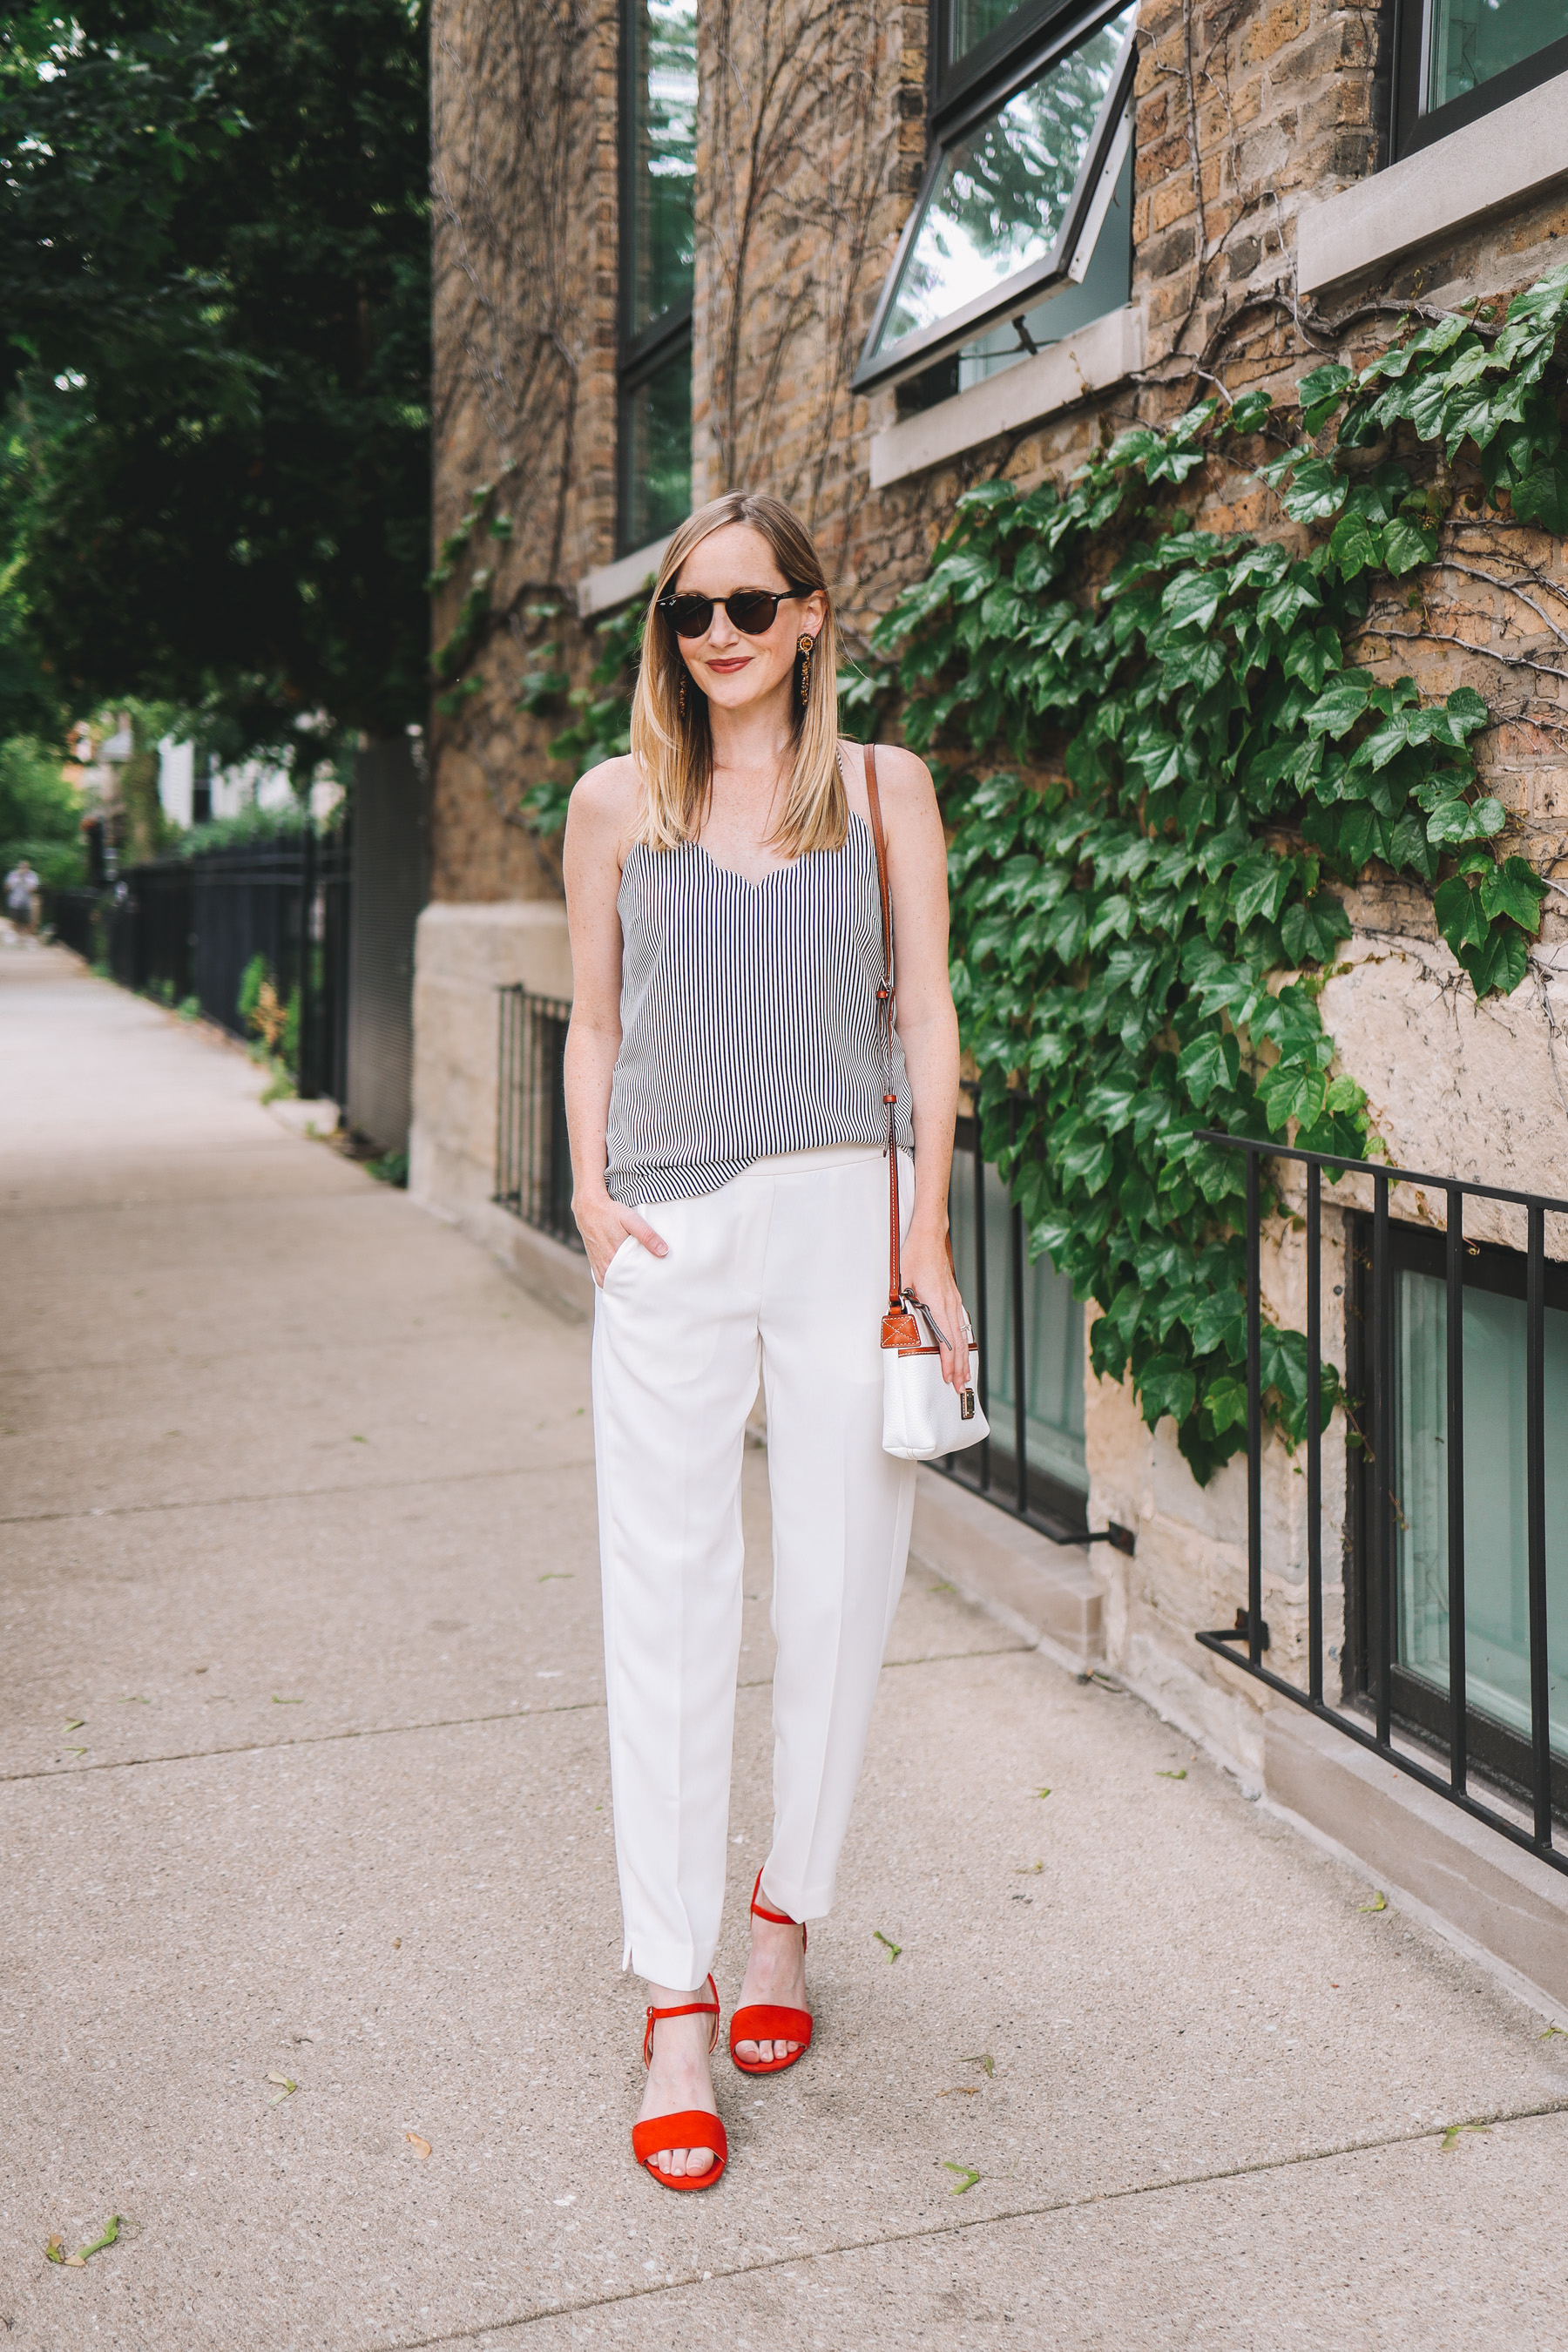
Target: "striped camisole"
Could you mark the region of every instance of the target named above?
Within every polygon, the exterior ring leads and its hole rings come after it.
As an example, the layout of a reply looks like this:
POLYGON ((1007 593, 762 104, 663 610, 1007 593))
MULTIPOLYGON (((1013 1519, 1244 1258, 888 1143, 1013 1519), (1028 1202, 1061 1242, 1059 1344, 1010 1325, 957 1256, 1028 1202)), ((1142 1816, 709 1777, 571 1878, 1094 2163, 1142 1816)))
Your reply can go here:
MULTIPOLYGON (((879 888, 870 826, 852 810, 843 848, 805 854, 754 884, 716 862, 697 844, 660 851, 637 843, 625 862, 617 901, 623 930, 622 1041, 612 1080, 607 1128, 607 1191, 620 1203, 637 1206, 714 1191, 762 1158, 842 1143, 886 1141, 886 1063, 877 1001, 882 969, 879 888)), ((894 1031, 892 1075, 900 1146, 912 1150, 911 1103, 902 1052, 894 1031)))

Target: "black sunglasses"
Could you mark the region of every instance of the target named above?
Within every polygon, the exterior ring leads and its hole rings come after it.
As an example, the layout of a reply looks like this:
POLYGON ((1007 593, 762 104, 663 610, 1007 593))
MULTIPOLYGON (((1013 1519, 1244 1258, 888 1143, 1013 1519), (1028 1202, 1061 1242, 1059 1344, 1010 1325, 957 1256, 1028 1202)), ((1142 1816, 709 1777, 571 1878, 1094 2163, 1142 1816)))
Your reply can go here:
POLYGON ((705 635, 710 628, 716 605, 723 607, 732 626, 743 635, 759 636, 767 633, 774 623, 780 603, 815 593, 810 588, 793 583, 784 593, 742 588, 722 598, 690 593, 670 593, 658 599, 658 609, 668 616, 678 636, 693 641, 705 635))

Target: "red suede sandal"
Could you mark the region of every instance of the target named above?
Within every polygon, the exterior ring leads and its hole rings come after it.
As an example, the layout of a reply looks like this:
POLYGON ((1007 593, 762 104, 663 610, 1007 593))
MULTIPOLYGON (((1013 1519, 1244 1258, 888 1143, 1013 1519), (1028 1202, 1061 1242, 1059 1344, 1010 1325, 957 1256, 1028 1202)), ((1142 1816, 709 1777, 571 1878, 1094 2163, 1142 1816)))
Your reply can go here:
MULTIPOLYGON (((749 2004, 733 2012, 729 2035, 731 2059, 737 2068, 752 2075, 782 2071, 796 2063, 810 2045, 814 2019, 806 2011, 768 2004, 749 2004), (794 2041, 800 2045, 795 2052, 765 2061, 742 2059, 735 2049, 739 2041, 794 2041)), ((803 1958, 806 1948, 807 1933, 805 1925, 762 1906, 758 1900, 763 1872, 759 1871, 750 1907, 752 1914, 775 1924, 801 1925, 803 1958)))
MULTIPOLYGON (((634 2157, 661 2187, 679 2192, 707 2189, 716 2183, 727 2164, 727 2138, 721 2119, 705 2111, 689 2110, 635 2123, 631 2128, 634 2157), (714 2149, 715 2162, 700 2174, 675 2176, 661 2171, 653 2160, 662 2151, 707 2146, 714 2149)), ((710 2014, 714 2021, 709 2048, 711 2055, 720 2035, 720 2001, 712 1975, 706 1980, 713 2000, 668 2008, 647 2008, 643 2049, 645 2068, 651 2064, 654 2027, 659 2020, 693 2014, 710 2014)))

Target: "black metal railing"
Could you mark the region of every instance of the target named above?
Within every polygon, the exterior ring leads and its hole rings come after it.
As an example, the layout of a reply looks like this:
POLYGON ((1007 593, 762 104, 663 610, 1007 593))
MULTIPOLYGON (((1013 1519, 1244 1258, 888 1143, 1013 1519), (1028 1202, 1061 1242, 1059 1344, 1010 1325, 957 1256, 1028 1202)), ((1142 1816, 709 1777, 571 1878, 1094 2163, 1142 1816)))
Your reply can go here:
POLYGON ((94 961, 103 960, 120 984, 179 1005, 194 1004, 203 1016, 248 1043, 252 1033, 239 1002, 247 972, 258 955, 289 1018, 286 1039, 300 1094, 346 1100, 350 849, 346 824, 322 835, 310 828, 273 840, 135 866, 100 890, 52 893, 48 908, 58 940, 94 961))
POLYGON ((519 983, 500 987, 495 1201, 526 1223, 574 1249, 583 1248, 571 1208, 573 1186, 563 1087, 563 1056, 571 1008, 568 1002, 535 994, 519 983))
POLYGON ((1265 1142, 1205 1131, 1198 1140, 1247 1154, 1247 1602, 1233 1628, 1198 1633, 1197 1641, 1552 1866, 1568 1873, 1568 1854, 1553 1844, 1553 1789, 1563 1781, 1552 1746, 1547 1570, 1545 1355, 1547 1300, 1546 1218, 1568 1215, 1568 1202, 1372 1161, 1349 1161, 1265 1142), (1524 1457, 1529 1734, 1520 1774, 1531 1826, 1478 1798, 1472 1784, 1471 1730, 1477 1718, 1467 1664, 1465 1388, 1465 1298, 1474 1244, 1465 1234, 1465 1201, 1485 1201, 1524 1214, 1524 1457), (1441 1238, 1445 1283, 1444 1419, 1447 1666, 1446 1775, 1393 1739, 1401 1629, 1395 1529, 1409 1529, 1395 1485, 1395 1310, 1389 1193, 1399 1184, 1415 1185, 1445 1200, 1446 1233, 1441 1238), (1271 1634, 1263 1616, 1261 1163, 1264 1159, 1296 1163, 1305 1170, 1308 1682, 1305 1689, 1262 1664, 1271 1634), (1370 1179, 1372 1192, 1361 1333, 1346 1392, 1358 1449, 1364 1537, 1364 1656, 1362 1675, 1344 1675, 1338 1706, 1325 1698, 1321 1396, 1322 1170, 1370 1179))
POLYGON ((974 1330, 977 1394, 993 1429, 987 1441, 931 1465, 1059 1542, 1109 1541, 1126 1552, 1134 1549, 1132 1533, 1119 1527, 1089 1533, 1083 1440, 1082 1315, 1068 1283, 1047 1266, 1030 1265, 1023 1213, 984 1157, 978 1120, 962 1116, 957 1122, 949 1207, 957 1276, 974 1330))

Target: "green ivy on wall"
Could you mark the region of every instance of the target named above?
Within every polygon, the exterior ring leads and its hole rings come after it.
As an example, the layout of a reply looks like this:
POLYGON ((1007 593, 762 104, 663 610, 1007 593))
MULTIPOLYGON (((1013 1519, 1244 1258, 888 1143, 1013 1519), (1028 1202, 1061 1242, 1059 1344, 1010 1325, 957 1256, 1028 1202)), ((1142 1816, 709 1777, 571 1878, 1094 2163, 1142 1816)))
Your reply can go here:
MULTIPOLYGON (((1268 394, 1206 400, 1168 428, 1126 431, 1060 491, 994 480, 965 494, 927 576, 898 599, 873 640, 897 665, 910 744, 964 743, 980 762, 1017 761, 948 787, 954 983, 964 1042, 975 1059, 984 1142, 1021 1203, 1032 1239, 1103 1311, 1092 1328, 1093 1368, 1114 1380, 1129 1370, 1151 1427, 1167 1412, 1200 1482, 1246 1443, 1241 1159, 1197 1139, 1205 1127, 1359 1158, 1373 1146, 1362 1088, 1337 1064, 1317 1000, 1348 920, 1332 887, 1380 864, 1433 888, 1437 924, 1481 994, 1521 981, 1546 885, 1505 843, 1506 812, 1479 787, 1469 745, 1490 714, 1471 688, 1426 705, 1408 677, 1384 684, 1344 657, 1374 585, 1433 562, 1460 465, 1475 476, 1474 507, 1555 530, 1568 524, 1553 352, 1568 310, 1568 268, 1514 300, 1500 328, 1480 310, 1405 335, 1367 368, 1318 367, 1298 387, 1307 438, 1260 467, 1306 544, 1197 530, 1178 505, 1184 481, 1271 425, 1268 394)), ((1308 1355, 1302 1334, 1267 1325, 1262 1340, 1267 1408, 1290 1438, 1305 1429, 1308 1355)), ((1325 1366, 1324 1421, 1339 1391, 1325 1366)))

